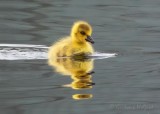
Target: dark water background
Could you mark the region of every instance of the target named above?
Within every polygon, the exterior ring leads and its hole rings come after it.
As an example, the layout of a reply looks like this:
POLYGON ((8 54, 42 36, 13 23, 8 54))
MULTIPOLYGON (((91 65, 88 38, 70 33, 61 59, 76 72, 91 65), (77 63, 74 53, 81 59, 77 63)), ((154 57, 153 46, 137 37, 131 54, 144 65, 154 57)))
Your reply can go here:
POLYGON ((0 43, 33 44, 40 44, 49 46, 53 42, 59 38, 69 34, 72 23, 77 20, 85 20, 91 23, 93 27, 93 37, 96 43, 94 45, 95 49, 101 52, 115 52, 119 54, 117 57, 95 61, 93 80, 96 84, 92 89, 80 90, 76 90, 60 86, 71 82, 70 78, 54 72, 51 67, 47 65, 47 60, 30 60, 8 61, 0 61, 0 114, 83 114, 88 114, 90 113, 99 114, 157 114, 160 110, 160 29, 160 0, 84 0, 86 1, 78 0, 0 0, 0 43), (72 99, 72 95, 76 93, 89 93, 93 95, 93 99, 83 100, 76 100, 72 99))

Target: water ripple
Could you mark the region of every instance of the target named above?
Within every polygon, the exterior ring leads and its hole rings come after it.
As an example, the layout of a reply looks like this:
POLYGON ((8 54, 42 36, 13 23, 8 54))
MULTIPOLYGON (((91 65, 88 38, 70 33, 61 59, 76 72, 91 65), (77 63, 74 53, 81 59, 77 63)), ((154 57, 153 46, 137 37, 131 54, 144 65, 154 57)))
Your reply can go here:
MULTIPOLYGON (((23 44, 0 44, 0 60, 23 60, 40 59, 47 59, 48 57, 47 58, 48 47, 44 45, 39 45, 23 44)), ((118 54, 114 53, 105 53, 96 52, 96 53, 92 54, 94 55, 88 56, 94 59, 102 59, 107 58, 114 57, 118 54)))

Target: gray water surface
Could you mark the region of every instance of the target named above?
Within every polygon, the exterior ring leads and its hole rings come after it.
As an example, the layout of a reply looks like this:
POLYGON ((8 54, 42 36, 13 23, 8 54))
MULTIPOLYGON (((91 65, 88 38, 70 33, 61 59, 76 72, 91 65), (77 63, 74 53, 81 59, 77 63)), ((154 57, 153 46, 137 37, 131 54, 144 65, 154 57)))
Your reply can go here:
POLYGON ((50 45, 55 41, 61 37, 70 34, 70 28, 75 20, 84 20, 89 22, 93 28, 93 37, 95 41, 94 47, 98 52, 113 53, 118 53, 117 57, 99 60, 95 60, 92 77, 91 81, 95 83, 91 88, 77 90, 68 85, 73 81, 69 76, 64 76, 61 74, 54 71, 52 67, 47 64, 47 60, 16 60, 14 61, 0 60, 0 114, 83 114, 88 114, 90 113, 99 114, 157 114, 160 110, 160 45, 160 0, 84 0, 86 1, 78 0, 0 0, 0 43, 15 44, 30 44, 51 46, 50 45), (83 94, 92 95, 87 99, 76 100, 72 96, 77 94, 83 94))

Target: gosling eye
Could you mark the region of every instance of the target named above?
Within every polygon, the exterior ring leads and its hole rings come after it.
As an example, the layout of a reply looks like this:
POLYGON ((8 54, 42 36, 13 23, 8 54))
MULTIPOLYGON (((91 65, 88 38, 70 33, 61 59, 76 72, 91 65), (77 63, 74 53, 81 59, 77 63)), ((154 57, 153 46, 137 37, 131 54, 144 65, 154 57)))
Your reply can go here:
POLYGON ((87 34, 83 31, 81 31, 79 32, 83 35, 85 35, 87 34))

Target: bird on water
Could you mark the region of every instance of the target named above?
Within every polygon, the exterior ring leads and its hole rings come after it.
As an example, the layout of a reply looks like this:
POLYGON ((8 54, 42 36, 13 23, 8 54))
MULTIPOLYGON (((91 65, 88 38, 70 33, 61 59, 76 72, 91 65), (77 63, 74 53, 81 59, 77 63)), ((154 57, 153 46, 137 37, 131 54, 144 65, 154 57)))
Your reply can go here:
POLYGON ((53 56, 54 58, 57 57, 72 57, 78 55, 85 55, 92 54, 94 52, 94 48, 93 48, 92 44, 94 44, 94 42, 91 36, 92 34, 92 29, 91 25, 87 22, 83 21, 78 21, 74 23, 71 29, 71 31, 70 35, 62 38, 58 41, 53 44, 49 49, 48 56, 50 60, 53 56))

